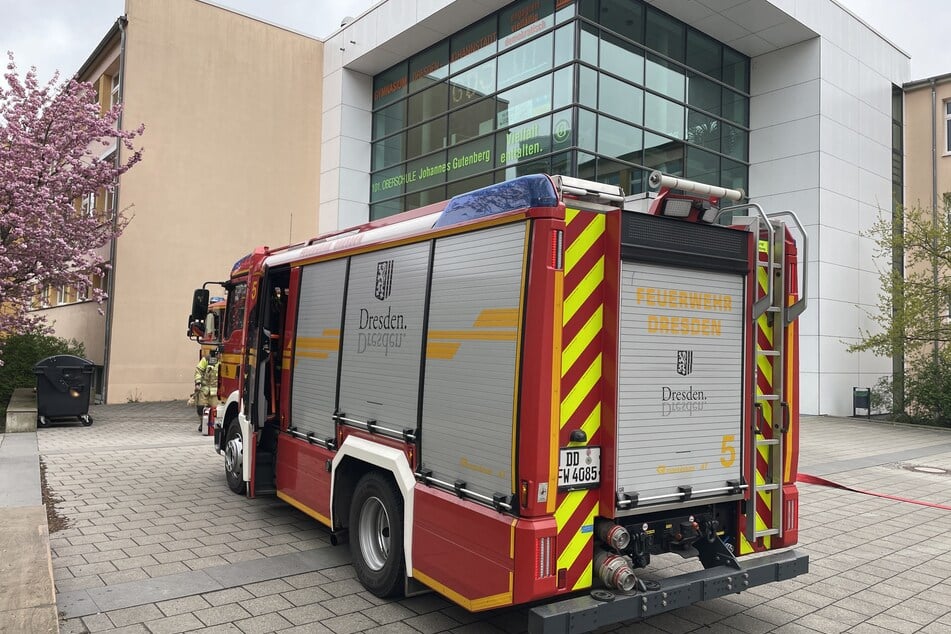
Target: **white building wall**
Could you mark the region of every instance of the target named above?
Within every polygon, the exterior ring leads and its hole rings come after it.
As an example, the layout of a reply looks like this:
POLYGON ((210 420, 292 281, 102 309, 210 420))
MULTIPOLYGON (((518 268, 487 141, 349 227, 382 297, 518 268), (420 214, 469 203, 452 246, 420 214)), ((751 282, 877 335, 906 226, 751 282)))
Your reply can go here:
MULTIPOLYGON (((792 209, 800 215, 810 233, 808 308, 801 321, 801 410, 805 413, 851 415, 851 387, 871 385, 890 370, 890 360, 846 351, 862 330, 875 327, 866 315, 875 312, 879 288, 876 264, 871 241, 862 235, 882 210, 891 207, 891 88, 910 79, 909 57, 832 0, 756 0, 728 3, 699 0, 688 4, 669 0, 647 0, 751 56, 750 195, 768 210, 792 209)), ((320 229, 349 227, 368 219, 372 76, 507 4, 508 0, 390 0, 381 2, 330 37, 325 46, 320 229)))
POLYGON ((891 262, 875 258, 873 240, 863 235, 882 212, 891 213, 891 87, 909 80, 909 59, 905 54, 834 2, 782 2, 776 3, 805 26, 819 34, 817 38, 751 59, 751 196, 770 210, 792 209, 798 212, 810 234, 808 307, 801 319, 801 408, 804 413, 850 415, 852 387, 872 385, 891 370, 891 360, 866 353, 850 353, 847 346, 858 341, 861 333, 877 327, 868 315, 877 313, 879 286, 878 270, 888 270, 891 262))

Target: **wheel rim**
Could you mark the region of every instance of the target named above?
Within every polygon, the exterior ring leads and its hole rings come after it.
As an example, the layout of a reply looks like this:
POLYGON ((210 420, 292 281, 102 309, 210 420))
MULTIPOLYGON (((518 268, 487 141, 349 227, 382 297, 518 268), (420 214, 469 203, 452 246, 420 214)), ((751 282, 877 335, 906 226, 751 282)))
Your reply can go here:
POLYGON ((228 441, 225 447, 225 465, 228 472, 237 476, 241 474, 243 459, 243 449, 240 435, 236 434, 228 441))
POLYGON ((359 522, 359 535, 360 549, 367 566, 374 571, 380 571, 386 563, 390 550, 390 531, 389 518, 383 502, 378 497, 372 497, 366 500, 361 510, 359 522))

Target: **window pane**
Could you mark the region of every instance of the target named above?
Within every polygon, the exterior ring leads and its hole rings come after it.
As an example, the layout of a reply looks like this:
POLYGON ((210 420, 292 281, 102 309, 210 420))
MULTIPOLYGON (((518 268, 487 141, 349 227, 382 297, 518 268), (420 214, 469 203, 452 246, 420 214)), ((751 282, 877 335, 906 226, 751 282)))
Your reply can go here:
POLYGON ((576 0, 556 0, 555 4, 556 14, 556 23, 560 23, 575 16, 575 12, 576 0))
POLYGON ((450 43, 450 72, 454 74, 463 69, 487 58, 496 52, 497 28, 495 15, 488 18, 464 31, 453 36, 450 43))
POLYGON ((579 15, 587 18, 593 21, 598 21, 598 7, 599 3, 598 0, 578 0, 579 10, 579 15))
POLYGON ((692 179, 703 183, 715 185, 719 183, 720 173, 720 156, 697 148, 686 147, 687 157, 685 178, 692 179))
MULTIPOLYGON (((946 138, 947 139, 946 146, 946 151, 951 152, 951 120, 949 120, 945 123, 947 123, 946 138)), ((899 137, 902 135, 899 129, 899 137)))
POLYGON ((460 194, 470 192, 494 184, 494 173, 488 173, 482 175, 448 184, 446 189, 447 199, 460 194))
POLYGON ((574 59, 575 24, 573 23, 560 28, 555 33, 554 60, 554 66, 569 62, 574 59))
POLYGON ((582 149, 587 150, 592 152, 596 151, 596 117, 594 113, 583 109, 579 109, 578 116, 578 146, 582 149))
POLYGON ((407 131, 407 158, 412 158, 436 149, 444 147, 447 135, 446 124, 446 117, 440 118, 411 129, 407 131))
POLYGON ((598 73, 587 66, 580 66, 579 73, 579 95, 578 100, 580 104, 590 107, 597 110, 598 80, 598 73))
POLYGON ((619 162, 599 157, 597 160, 597 181, 603 183, 620 186, 626 194, 637 193, 641 191, 641 179, 642 169, 619 162))
POLYGON ((749 59, 728 47, 723 47, 723 59, 722 80, 727 84, 745 93, 749 92, 749 59))
POLYGON ((528 83, 514 88, 498 95, 499 108, 498 119, 499 128, 515 124, 551 110, 551 87, 552 79, 551 75, 546 75, 528 83))
POLYGON ((591 180, 595 179, 596 169, 596 158, 592 155, 580 152, 578 154, 578 168, 577 173, 578 177, 591 180))
POLYGON ((453 77, 450 81, 450 107, 454 108, 476 100, 495 92, 495 60, 491 60, 481 65, 473 68, 453 77))
POLYGON ((643 121, 643 90, 603 74, 599 78, 599 93, 598 97, 601 111, 619 118, 630 123, 641 125, 643 121))
POLYGON ((550 33, 499 56, 498 61, 498 86, 500 90, 552 68, 552 51, 554 35, 550 33))
POLYGON ((666 174, 683 175, 683 143, 653 134, 645 132, 644 137, 644 159, 643 164, 650 170, 658 170, 666 174))
POLYGON ((644 8, 642 4, 633 2, 629 0, 602 0, 601 5, 599 21, 602 25, 633 41, 640 43, 644 43, 644 8))
POLYGON ((645 127, 678 138, 684 138, 684 120, 685 114, 683 106, 676 104, 661 97, 648 93, 645 96, 645 127))
POLYGON ((411 58, 409 65, 409 91, 414 92, 445 79, 448 75, 449 49, 448 40, 443 42, 411 58))
POLYGON ((624 78, 634 83, 644 84, 644 57, 640 48, 609 35, 604 35, 601 44, 600 66, 602 70, 607 71, 624 78))
POLYGON ((572 125, 572 110, 569 109, 554 113, 553 120, 552 147, 553 151, 557 151, 569 148, 573 144, 572 125))
POLYGON ((399 134, 374 143, 372 147, 372 169, 377 170, 392 166, 404 160, 404 140, 405 134, 399 134))
POLYGON ((373 114, 373 129, 372 134, 375 139, 385 136, 402 129, 406 126, 406 100, 391 105, 378 111, 373 114))
POLYGON ((572 175, 571 158, 571 152, 563 152, 550 157, 551 174, 562 175, 572 175))
POLYGON ((721 143, 721 149, 722 153, 738 160, 744 161, 748 161, 748 135, 746 131, 734 126, 727 124, 723 124, 721 143))
POLYGON ((588 63, 594 66, 598 66, 598 33, 597 29, 587 24, 583 24, 581 34, 579 59, 588 63))
POLYGON ((371 175, 371 202, 374 202, 402 194, 404 191, 404 186, 406 178, 405 171, 405 166, 401 165, 389 169, 376 172, 371 175))
POLYGON ((407 94, 407 64, 404 62, 393 67, 374 77, 373 84, 373 93, 372 104, 374 109, 378 108, 393 102, 399 99, 407 94))
POLYGON ((648 55, 646 65, 646 81, 645 86, 679 101, 684 101, 685 71, 677 65, 663 60, 652 55, 648 55))
POLYGON ((445 182, 448 169, 446 151, 431 154, 407 163, 406 179, 406 193, 417 192, 445 182))
POLYGON ((721 59, 722 47, 720 43, 706 35, 692 29, 688 29, 687 36, 686 65, 716 79, 721 79, 722 60, 721 59))
POLYGON ((733 161, 723 158, 721 161, 721 172, 720 185, 727 188, 742 189, 749 192, 748 179, 748 167, 744 164, 733 161))
POLYGON ((449 179, 466 178, 483 172, 490 171, 493 167, 493 137, 490 135, 485 137, 453 148, 448 151, 447 168, 447 174, 449 179))
POLYGON ((722 116, 727 119, 744 126, 748 126, 749 120, 748 99, 744 96, 724 88, 722 98, 722 116))
POLYGON ((550 173, 550 164, 547 157, 544 157, 521 162, 500 171, 504 177, 503 180, 507 180, 529 174, 546 173, 550 173))
POLYGON ((598 116, 597 153, 613 158, 617 158, 634 163, 641 163, 641 151, 643 140, 643 130, 603 116, 598 116))
POLYGON ((411 96, 408 101, 408 124, 413 125, 422 121, 445 113, 447 109, 448 91, 448 87, 446 83, 441 83, 411 96))
POLYGON ((393 215, 404 211, 402 198, 392 200, 370 205, 370 220, 375 220, 393 215))
POLYGON ((705 110, 714 114, 720 114, 722 102, 721 91, 721 85, 697 75, 690 73, 687 78, 687 104, 705 110))
POLYGON ((494 99, 490 98, 467 107, 450 113, 449 118, 449 128, 448 133, 450 145, 464 141, 488 133, 492 131, 496 113, 496 104, 494 99))
POLYGON ((686 139, 690 142, 716 152, 720 152, 721 130, 721 124, 719 120, 701 113, 691 111, 688 111, 688 121, 686 133, 686 139))
POLYGON ((498 167, 507 167, 517 163, 534 160, 535 158, 551 151, 551 117, 548 116, 514 127, 497 135, 497 148, 498 154, 497 163, 498 167))
POLYGON ((554 74, 554 90, 552 108, 559 108, 571 104, 573 100, 573 82, 575 66, 569 66, 561 69, 554 74))
POLYGON ((445 200, 447 198, 445 185, 410 194, 405 197, 405 205, 407 210, 414 209, 427 205, 445 200))
POLYGON ((646 25, 646 47, 679 61, 684 62, 684 48, 685 28, 684 24, 648 6, 646 25))
POLYGON ((499 50, 501 51, 519 44, 530 37, 544 30, 553 26, 553 0, 521 0, 510 5, 501 11, 499 15, 499 50))

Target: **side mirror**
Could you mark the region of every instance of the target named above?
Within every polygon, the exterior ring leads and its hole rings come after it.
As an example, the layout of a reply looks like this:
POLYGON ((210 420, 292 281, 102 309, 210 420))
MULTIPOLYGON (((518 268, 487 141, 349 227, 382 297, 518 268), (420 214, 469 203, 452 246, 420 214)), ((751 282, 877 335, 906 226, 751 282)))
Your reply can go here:
POLYGON ((204 334, 205 326, 205 318, 208 312, 209 297, 210 293, 207 289, 202 288, 194 290, 191 312, 188 326, 189 336, 200 336, 204 334))

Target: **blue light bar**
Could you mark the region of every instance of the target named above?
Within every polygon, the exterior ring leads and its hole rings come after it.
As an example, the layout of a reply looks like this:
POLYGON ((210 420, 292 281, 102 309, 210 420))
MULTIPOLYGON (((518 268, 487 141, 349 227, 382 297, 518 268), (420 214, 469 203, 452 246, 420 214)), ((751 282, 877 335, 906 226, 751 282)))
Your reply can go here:
POLYGON ((510 211, 532 207, 555 207, 558 203, 558 197, 550 178, 543 174, 535 174, 521 177, 453 197, 435 223, 434 228, 442 227, 510 211))

